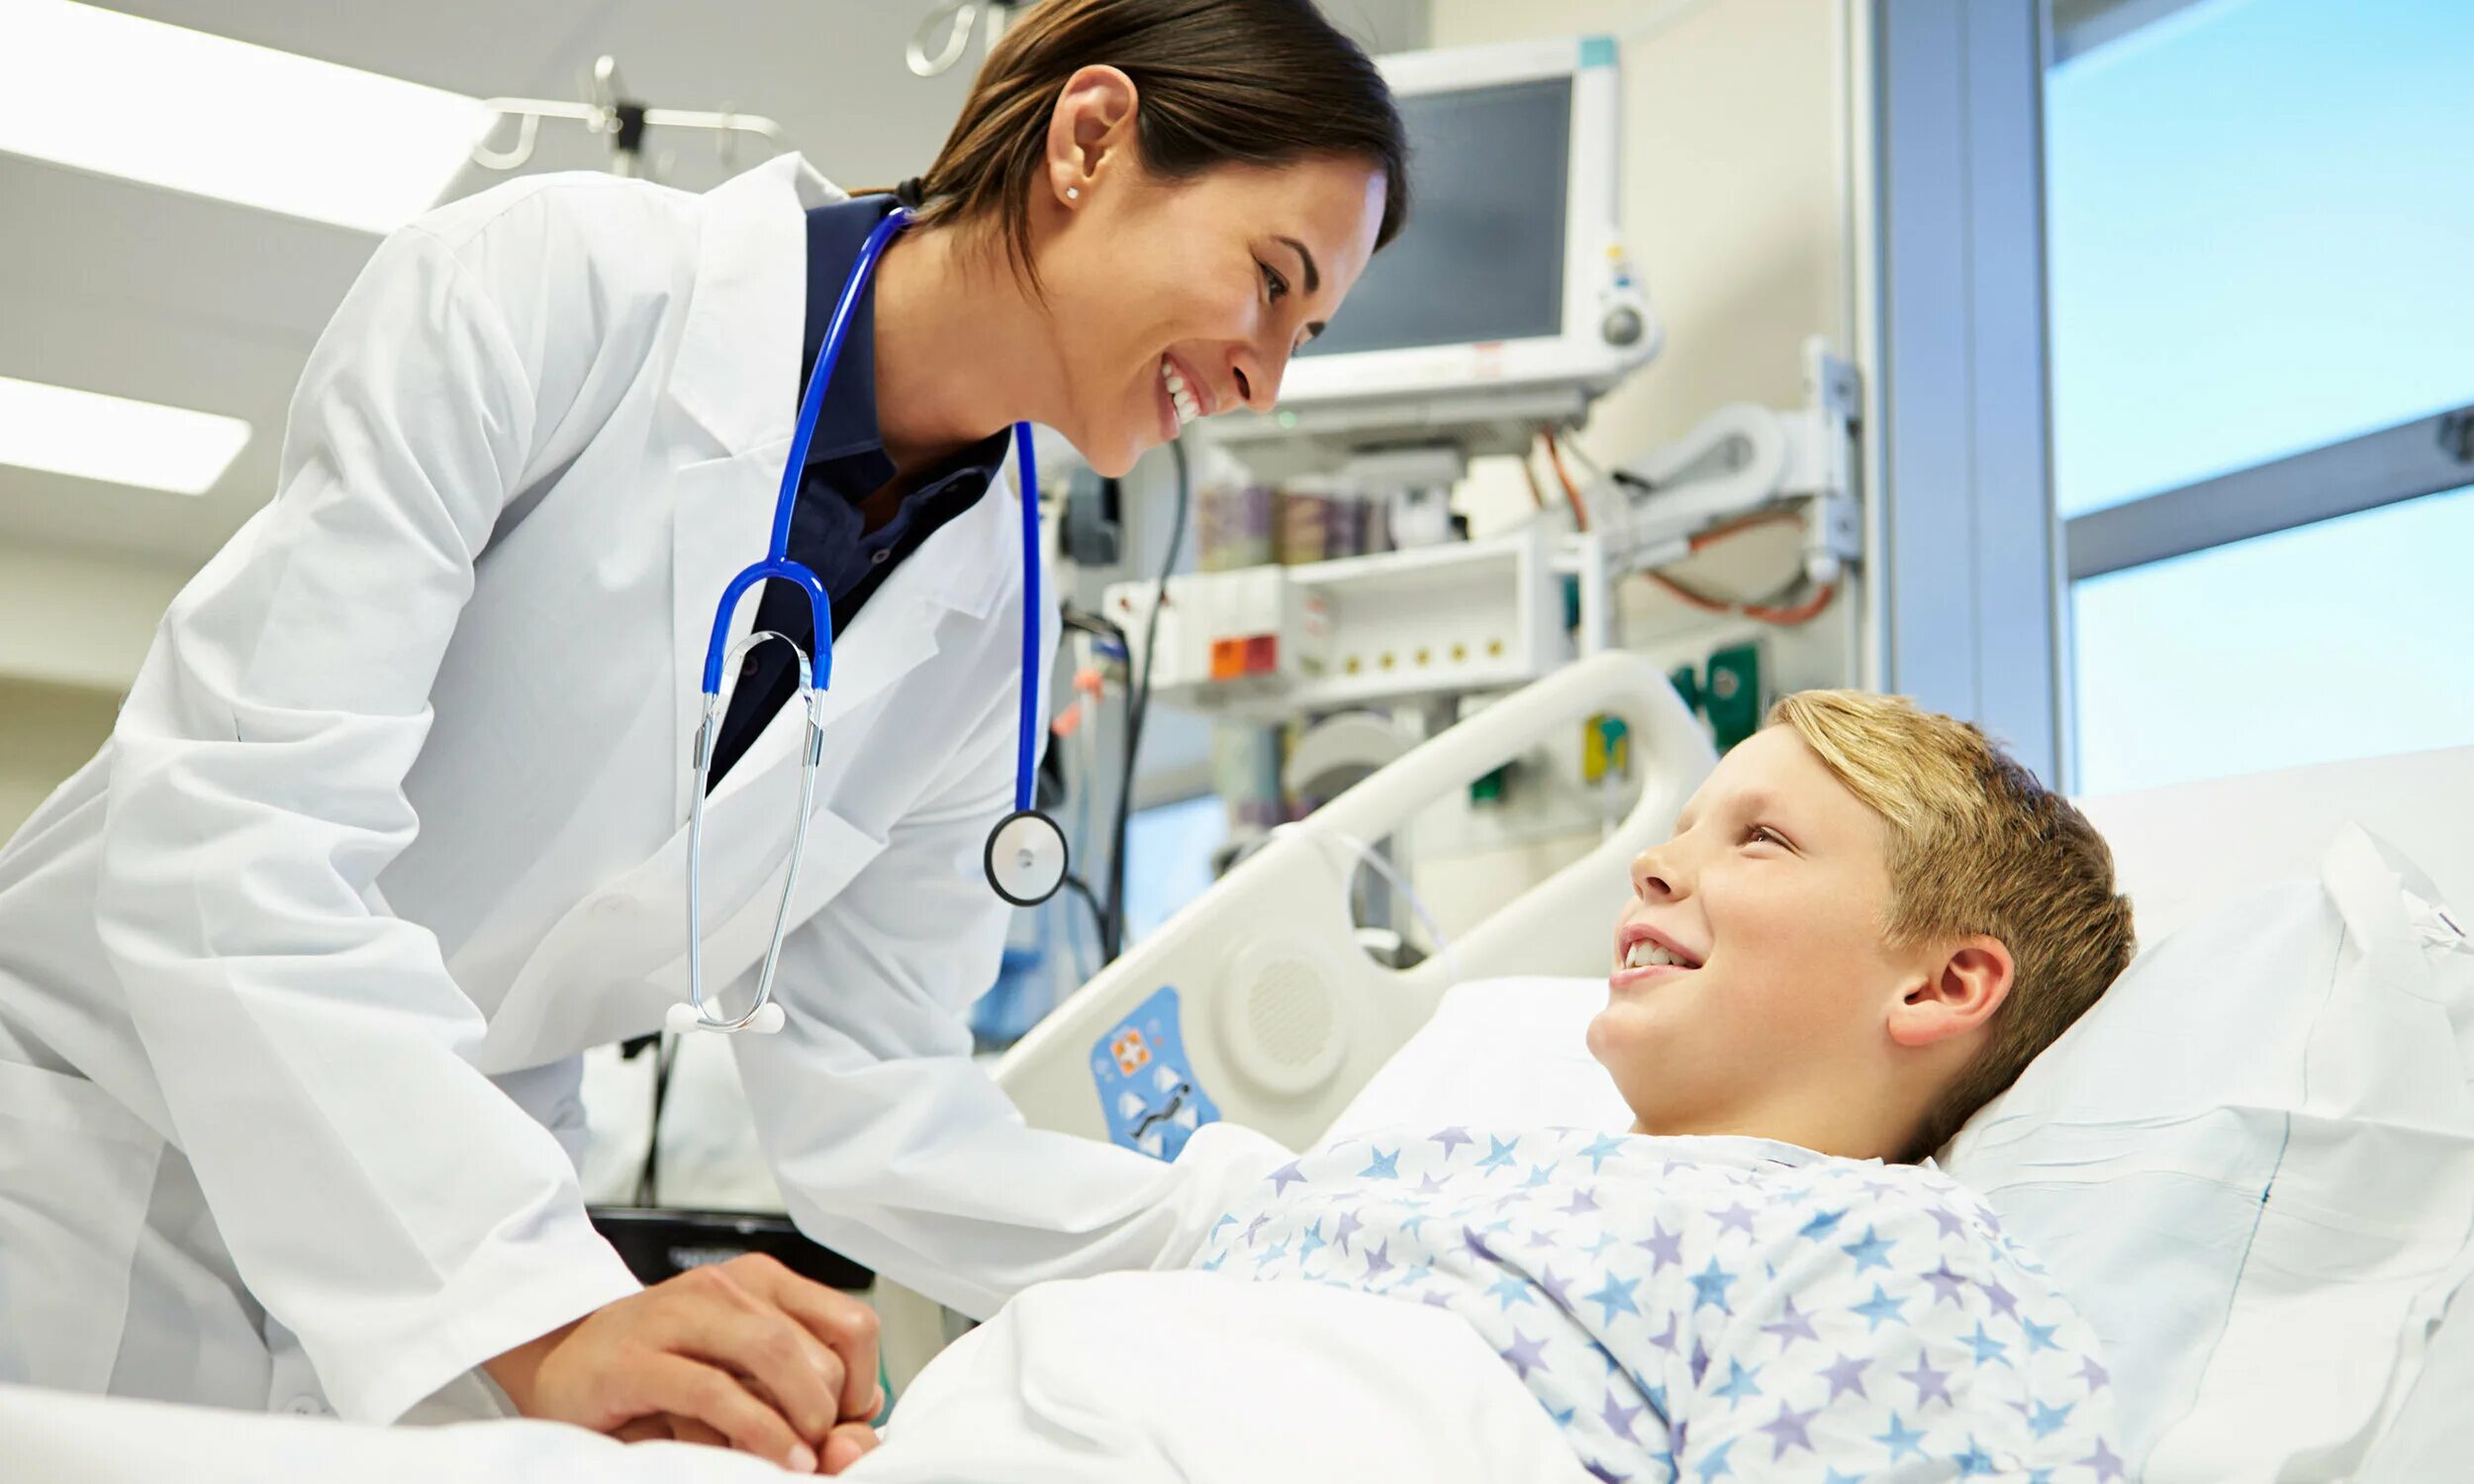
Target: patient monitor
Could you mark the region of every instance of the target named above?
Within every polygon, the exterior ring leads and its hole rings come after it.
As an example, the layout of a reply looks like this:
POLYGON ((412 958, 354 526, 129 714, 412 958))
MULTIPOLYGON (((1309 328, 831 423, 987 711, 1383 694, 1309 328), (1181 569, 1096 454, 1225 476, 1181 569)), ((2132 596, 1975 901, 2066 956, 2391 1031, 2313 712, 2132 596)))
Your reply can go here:
POLYGON ((1620 134, 1617 47, 1611 37, 1584 38, 1399 54, 1380 59, 1410 138, 1415 173, 1413 207, 1402 234, 1372 261, 1327 330, 1291 360, 1277 413, 1217 418, 1214 435, 1267 477, 1340 466, 1366 450, 1448 443, 1460 456, 1521 451, 1541 424, 1575 425, 1592 401, 1656 353, 1662 333, 1617 234, 1620 134))

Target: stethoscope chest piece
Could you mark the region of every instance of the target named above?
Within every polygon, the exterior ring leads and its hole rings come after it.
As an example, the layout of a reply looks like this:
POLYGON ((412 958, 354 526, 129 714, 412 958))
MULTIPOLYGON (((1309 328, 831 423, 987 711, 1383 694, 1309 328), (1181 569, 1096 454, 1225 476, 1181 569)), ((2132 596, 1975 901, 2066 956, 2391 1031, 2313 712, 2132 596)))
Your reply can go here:
POLYGON ((989 835, 985 858, 987 876, 996 893, 1014 906, 1033 907, 1045 902, 1062 887, 1068 869, 1068 845, 1059 824, 1037 809, 1017 809, 999 822, 989 835))

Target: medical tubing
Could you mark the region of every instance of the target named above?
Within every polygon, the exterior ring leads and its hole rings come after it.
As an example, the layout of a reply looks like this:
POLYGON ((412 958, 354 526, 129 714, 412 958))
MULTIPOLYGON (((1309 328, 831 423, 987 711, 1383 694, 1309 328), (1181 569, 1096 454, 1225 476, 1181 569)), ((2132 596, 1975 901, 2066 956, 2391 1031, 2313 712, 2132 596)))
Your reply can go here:
POLYGON ((861 294, 865 291, 877 263, 889 241, 908 225, 910 216, 899 206, 886 214, 864 242, 833 309, 807 387, 779 492, 768 554, 774 560, 785 559, 797 494, 805 471, 806 459, 825 390, 835 368, 861 294))
POLYGON ((687 928, 687 967, 691 1002, 701 1019, 705 1017, 701 974, 701 850, 712 754, 719 706, 719 695, 710 692, 706 694, 704 714, 696 735, 688 847, 688 874, 686 893, 687 928))
POLYGON ((745 637, 731 651, 732 658, 767 640, 781 641, 791 648, 798 665, 799 693, 804 698, 808 731, 803 743, 800 809, 775 929, 750 1010, 733 1019, 722 1019, 708 1009, 702 974, 701 858, 703 829, 713 748, 721 702, 719 695, 708 692, 696 741, 688 849, 687 917, 687 961, 689 1000, 701 1029, 735 1032, 752 1024, 767 1006, 791 897, 798 878, 811 814, 816 770, 820 762, 822 734, 818 708, 822 693, 815 689, 808 658, 788 637, 772 630, 758 630, 745 637))
POLYGON ((1178 501, 1170 540, 1163 561, 1147 620, 1142 655, 1129 697, 1126 742, 1112 833, 1106 936, 1103 946, 1105 961, 1112 964, 1123 952, 1125 855, 1132 787, 1141 737, 1147 715, 1157 624, 1184 538, 1190 501, 1189 467, 1181 439, 1169 444, 1178 475, 1178 501))
POLYGON ((750 1009, 730 1026, 736 1030, 752 1023, 772 1001, 772 988, 783 944, 789 911, 804 859, 822 747, 822 727, 819 713, 820 692, 808 691, 807 733, 803 750, 799 813, 775 924, 763 964, 755 996, 750 1009))
POLYGON ((909 213, 898 207, 888 212, 867 237, 837 299, 805 391, 783 472, 766 559, 734 581, 724 598, 709 647, 703 689, 708 696, 717 693, 722 652, 738 597, 752 580, 776 576, 795 581, 806 593, 810 606, 814 674, 829 689, 832 664, 832 634, 829 602, 812 574, 788 559, 787 548, 792 518, 821 402, 838 360, 859 301, 888 242, 910 223, 909 213))
MULTIPOLYGON (((1295 821, 1275 826, 1254 849, 1258 850, 1287 832, 1303 832, 1310 840, 1318 836, 1342 844, 1401 894, 1434 947, 1434 957, 1442 960, 1450 983, 1458 984, 1462 977, 1451 944, 1417 892, 1397 867, 1368 843, 1337 830, 1315 826, 1310 817, 1303 821, 1295 821)), ((1349 889, 1349 881, 1344 879, 1342 885, 1344 895, 1349 889)))
POLYGON ((1028 811, 1033 807, 1035 728, 1037 724, 1040 677, 1039 658, 1041 600, 1041 573, 1038 489, 1030 422, 1018 420, 1013 427, 1023 538, 1023 593, 1016 778, 1014 804, 1016 811, 1028 811))

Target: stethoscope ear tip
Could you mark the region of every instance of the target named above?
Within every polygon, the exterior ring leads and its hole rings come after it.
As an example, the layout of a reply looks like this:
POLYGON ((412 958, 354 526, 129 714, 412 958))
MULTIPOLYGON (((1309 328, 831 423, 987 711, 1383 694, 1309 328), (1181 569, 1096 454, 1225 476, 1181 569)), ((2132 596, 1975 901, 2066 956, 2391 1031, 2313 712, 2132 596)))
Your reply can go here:
POLYGON ((682 1002, 671 1005, 665 1015, 665 1029, 672 1035, 685 1036, 698 1030, 704 1023, 703 1015, 691 1004, 682 1002))

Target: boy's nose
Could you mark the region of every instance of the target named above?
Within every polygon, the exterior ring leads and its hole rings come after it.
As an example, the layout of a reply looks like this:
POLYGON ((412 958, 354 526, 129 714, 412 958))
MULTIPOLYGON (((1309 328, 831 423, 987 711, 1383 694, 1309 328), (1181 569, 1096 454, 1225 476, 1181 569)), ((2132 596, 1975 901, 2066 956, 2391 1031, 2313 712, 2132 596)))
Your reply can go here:
POLYGON ((1678 876, 1673 864, 1662 847, 1643 851, 1632 864, 1631 875, 1635 895, 1644 900, 1661 900, 1671 899, 1681 894, 1677 887, 1678 876))

